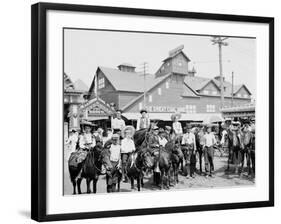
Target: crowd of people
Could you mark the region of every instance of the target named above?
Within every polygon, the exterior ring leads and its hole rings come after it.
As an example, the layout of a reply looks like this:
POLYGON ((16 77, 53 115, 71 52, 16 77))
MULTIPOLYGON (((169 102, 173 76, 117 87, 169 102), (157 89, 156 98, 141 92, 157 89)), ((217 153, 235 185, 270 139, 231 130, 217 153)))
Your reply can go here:
MULTIPOLYGON (((196 164, 199 160, 200 167, 198 172, 207 176, 213 176, 215 171, 214 158, 216 149, 220 156, 224 155, 228 156, 228 170, 231 163, 241 163, 241 153, 238 155, 235 150, 237 143, 234 141, 239 141, 241 147, 243 140, 243 132, 250 132, 253 136, 255 131, 254 121, 247 120, 242 123, 236 120, 227 119, 223 122, 218 124, 212 124, 188 123, 183 125, 179 120, 180 114, 174 114, 171 116, 172 122, 171 126, 158 127, 158 124, 151 122, 147 115, 147 110, 140 110, 140 117, 137 122, 136 129, 130 125, 126 125, 122 117, 122 113, 119 109, 111 122, 111 128, 108 128, 105 134, 103 129, 95 126, 90 122, 85 121, 81 123, 83 132, 79 133, 75 130, 72 130, 65 144, 69 145, 70 153, 78 150, 82 150, 86 151, 94 147, 98 144, 109 149, 111 162, 117 166, 122 174, 122 178, 124 182, 128 181, 126 173, 126 164, 128 159, 137 148, 133 139, 136 130, 151 129, 147 141, 147 147, 153 152, 157 152, 160 148, 164 148, 168 142, 173 141, 183 149, 187 150, 184 156, 185 166, 187 167, 185 176, 189 178, 194 178, 197 168, 196 164), (234 143, 229 143, 229 133, 237 133, 232 136, 234 143), (203 159, 205 171, 202 170, 202 163, 203 159)), ((156 163, 155 169, 158 167, 156 163)))

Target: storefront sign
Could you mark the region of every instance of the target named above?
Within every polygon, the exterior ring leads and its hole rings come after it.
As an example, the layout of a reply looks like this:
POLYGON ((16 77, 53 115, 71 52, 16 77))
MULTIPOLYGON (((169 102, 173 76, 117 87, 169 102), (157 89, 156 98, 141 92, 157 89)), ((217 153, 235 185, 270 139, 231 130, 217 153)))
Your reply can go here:
POLYGON ((156 112, 171 113, 177 112, 182 113, 186 113, 187 111, 186 112, 186 107, 179 107, 163 106, 148 106, 147 108, 148 112, 156 112))

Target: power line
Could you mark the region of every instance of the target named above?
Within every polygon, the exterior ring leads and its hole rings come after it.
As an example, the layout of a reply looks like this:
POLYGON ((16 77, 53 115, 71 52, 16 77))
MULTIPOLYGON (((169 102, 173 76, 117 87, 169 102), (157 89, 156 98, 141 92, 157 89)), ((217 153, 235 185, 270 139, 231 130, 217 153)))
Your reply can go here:
POLYGON ((219 65, 220 77, 220 81, 221 97, 221 109, 224 105, 224 91, 223 78, 223 74, 222 57, 222 46, 228 46, 228 43, 223 41, 227 40, 225 39, 229 39, 227 37, 215 36, 214 35, 212 40, 211 38, 211 43, 212 41, 214 46, 215 45, 217 44, 219 49, 219 65))
POLYGON ((143 76, 144 80, 144 108, 146 108, 146 76, 149 74, 147 73, 148 67, 148 63, 146 62, 145 61, 142 65, 143 72, 142 72, 141 76, 143 76))

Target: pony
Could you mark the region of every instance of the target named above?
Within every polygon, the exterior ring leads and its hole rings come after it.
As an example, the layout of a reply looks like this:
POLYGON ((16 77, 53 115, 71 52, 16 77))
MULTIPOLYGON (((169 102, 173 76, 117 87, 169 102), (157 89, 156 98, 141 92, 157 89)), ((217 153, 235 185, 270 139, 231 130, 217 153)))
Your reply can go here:
POLYGON ((150 153, 147 148, 143 148, 131 154, 126 164, 127 174, 131 182, 131 189, 134 189, 134 181, 136 178, 137 182, 137 188, 139 192, 140 190, 141 185, 143 187, 144 185, 143 180, 144 174, 144 170, 147 169, 151 169, 153 165, 154 162, 150 153))
POLYGON ((183 159, 183 153, 180 146, 179 142, 176 142, 172 140, 168 142, 167 142, 165 146, 165 148, 169 153, 170 151, 171 156, 171 160, 172 166, 170 172, 171 170, 171 174, 173 177, 173 181, 175 186, 179 181, 178 176, 180 164, 182 163, 183 159))
POLYGON ((116 162, 112 162, 110 159, 110 153, 109 148, 111 147, 107 147, 105 146, 102 152, 103 162, 106 172, 106 177, 107 193, 116 192, 116 185, 117 187, 117 192, 121 191, 120 190, 120 183, 122 178, 122 174, 119 166, 117 165, 120 163, 116 162))
POLYGON ((78 189, 78 194, 81 194, 81 185, 82 179, 86 178, 87 189, 87 193, 91 193, 90 184, 92 180, 93 182, 93 193, 96 193, 97 189, 96 185, 100 174, 102 174, 101 169, 103 162, 103 158, 101 153, 102 151, 102 147, 99 143, 93 148, 91 149, 87 152, 79 150, 75 152, 72 153, 68 161, 68 165, 70 177, 71 181, 73 185, 73 193, 75 196, 76 192, 76 186, 78 189), (81 151, 84 155, 86 155, 85 159, 81 162, 77 161, 79 159, 79 155, 81 155, 81 151))

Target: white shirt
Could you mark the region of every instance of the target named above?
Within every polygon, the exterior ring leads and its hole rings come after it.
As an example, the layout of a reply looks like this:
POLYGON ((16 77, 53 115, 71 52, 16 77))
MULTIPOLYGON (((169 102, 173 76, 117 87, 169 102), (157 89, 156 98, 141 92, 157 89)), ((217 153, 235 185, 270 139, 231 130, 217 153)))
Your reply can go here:
POLYGON ((219 142, 223 145, 225 142, 225 136, 227 133, 227 131, 225 130, 222 131, 222 135, 221 142, 219 142))
POLYGON ((142 117, 137 120, 137 125, 136 130, 139 130, 144 128, 148 128, 150 124, 150 119, 147 117, 142 117))
POLYGON ((125 123, 123 119, 119 118, 121 119, 115 118, 113 120, 112 118, 111 127, 113 129, 118 129, 123 130, 124 126, 125 128, 125 123))
POLYGON ((173 128, 175 132, 175 134, 177 134, 178 135, 183 133, 181 123, 179 122, 173 122, 173 128))
POLYGON ((85 146, 87 145, 85 144, 90 145, 90 147, 94 147, 96 144, 95 138, 93 137, 91 133, 84 133, 84 134, 80 136, 79 141, 79 147, 83 149, 87 148, 89 146, 85 146))
POLYGON ((167 143, 168 142, 166 138, 164 136, 163 138, 159 137, 159 145, 165 147, 165 146, 167 143))
POLYGON ((121 149, 119 144, 113 145, 115 144, 111 144, 109 151, 110 151, 110 161, 117 162, 120 160, 121 156, 121 149))
POLYGON ((194 148, 196 151, 196 144, 195 135, 191 132, 187 133, 186 133, 183 135, 182 142, 183 145, 190 144, 194 144, 194 148))
POLYGON ((121 153, 130 153, 134 151, 135 151, 135 145, 133 140, 129 138, 125 138, 121 140, 121 153))
POLYGON ((205 146, 209 147, 213 146, 216 142, 216 139, 213 133, 206 133, 204 136, 205 142, 205 146))

